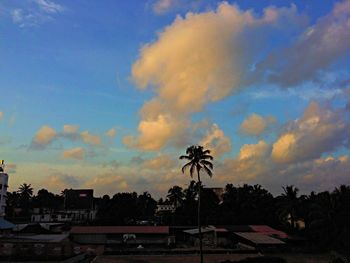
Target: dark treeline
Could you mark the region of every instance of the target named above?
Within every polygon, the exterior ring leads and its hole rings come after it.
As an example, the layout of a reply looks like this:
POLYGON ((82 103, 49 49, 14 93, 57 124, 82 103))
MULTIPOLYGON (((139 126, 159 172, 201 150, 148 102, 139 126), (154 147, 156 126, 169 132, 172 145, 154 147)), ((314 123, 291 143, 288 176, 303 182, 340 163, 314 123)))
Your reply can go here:
MULTIPOLYGON (((202 189, 202 203, 201 216, 203 225, 236 225, 265 224, 278 229, 284 230, 293 235, 305 237, 311 243, 321 248, 346 250, 350 250, 350 186, 342 185, 331 192, 326 191, 317 193, 312 192, 308 195, 299 195, 298 189, 293 186, 285 186, 282 194, 274 197, 270 192, 258 185, 251 185, 235 186, 231 184, 227 184, 221 199, 210 189, 202 189)), ((97 217, 95 221, 88 224, 105 225, 127 225, 141 223, 172 225, 188 225, 195 226, 197 222, 197 194, 198 185, 195 181, 191 181, 187 188, 183 189, 177 185, 170 188, 166 197, 157 201, 147 192, 140 194, 134 193, 117 193, 111 197, 105 194, 102 198, 95 198, 95 206, 97 210, 97 217), (172 205, 176 208, 174 212, 168 212, 156 213, 158 205, 172 205)), ((39 190, 37 195, 33 195, 33 190, 30 185, 23 184, 17 192, 8 193, 6 215, 9 220, 20 217, 29 219, 34 208, 51 209, 52 211, 64 209, 64 190, 60 196, 43 189, 39 190)))

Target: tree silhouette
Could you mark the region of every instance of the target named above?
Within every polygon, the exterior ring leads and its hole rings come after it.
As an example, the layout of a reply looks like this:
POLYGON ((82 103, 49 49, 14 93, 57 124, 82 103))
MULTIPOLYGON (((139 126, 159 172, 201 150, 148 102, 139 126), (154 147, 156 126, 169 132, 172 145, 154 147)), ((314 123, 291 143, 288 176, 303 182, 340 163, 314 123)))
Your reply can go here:
POLYGON ((180 205, 182 205, 184 195, 183 190, 181 187, 174 185, 176 186, 174 186, 168 190, 168 194, 167 197, 169 200, 175 207, 176 208, 180 205))
POLYGON ((20 196, 20 206, 23 210, 25 215, 28 215, 29 211, 29 206, 33 193, 33 189, 30 184, 22 183, 24 184, 20 185, 18 192, 20 196))
POLYGON ((285 212, 289 213, 292 230, 294 230, 296 226, 296 212, 298 208, 299 202, 298 193, 299 191, 300 190, 292 185, 284 187, 283 186, 284 193, 282 194, 283 202, 285 206, 285 212))
POLYGON ((207 173, 209 177, 212 177, 213 164, 209 160, 213 160, 213 158, 210 154, 210 150, 206 150, 201 146, 196 145, 192 145, 186 149, 186 155, 179 156, 181 160, 184 159, 188 161, 182 168, 183 174, 189 168, 191 178, 193 178, 193 175, 196 169, 197 173, 197 178, 199 186, 198 189, 198 229, 199 233, 200 253, 200 262, 203 263, 202 235, 201 230, 201 219, 200 215, 201 199, 201 188, 202 188, 200 175, 200 171, 203 170, 207 173))
POLYGON ((23 183, 22 186, 21 184, 18 191, 22 198, 30 199, 30 198, 33 194, 33 189, 30 184, 23 183))

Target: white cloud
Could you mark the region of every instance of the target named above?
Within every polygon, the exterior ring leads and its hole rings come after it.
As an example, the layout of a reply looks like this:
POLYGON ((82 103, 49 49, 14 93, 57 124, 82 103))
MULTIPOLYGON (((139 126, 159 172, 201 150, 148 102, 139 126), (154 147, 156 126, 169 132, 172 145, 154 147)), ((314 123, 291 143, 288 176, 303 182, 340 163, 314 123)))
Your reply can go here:
POLYGON ((164 154, 159 154, 159 155, 152 159, 145 160, 143 163, 143 167, 150 169, 161 170, 159 169, 165 170, 163 169, 167 170, 173 168, 177 163, 170 155, 164 154))
POLYGON ((296 42, 286 48, 271 54, 265 59, 257 65, 258 71, 264 74, 267 71, 269 71, 268 78, 271 82, 284 86, 291 86, 299 84, 305 81, 317 78, 317 74, 321 71, 327 68, 339 59, 349 55, 350 49, 350 25, 349 21, 350 7, 350 1, 346 0, 335 4, 334 9, 327 15, 318 19, 316 23, 308 28, 299 38, 296 42))
POLYGON ((306 109, 302 118, 290 123, 286 129, 273 145, 272 154, 273 160, 277 162, 285 163, 311 159, 320 157, 324 153, 331 152, 342 146, 346 146, 349 142, 348 132, 350 128, 349 122, 345 116, 344 109, 334 110, 326 106, 321 106, 315 102, 311 102, 307 109, 306 109))
POLYGON ((100 136, 92 134, 87 131, 83 131, 85 132, 80 133, 81 138, 83 141, 83 142, 87 144, 96 146, 101 144, 101 140, 100 136))
POLYGON ((79 126, 77 125, 73 125, 67 124, 63 126, 63 134, 70 135, 78 133, 79 130, 79 126))
POLYGON ((154 2, 152 8, 153 6, 153 11, 157 14, 163 14, 167 12, 172 9, 172 8, 178 4, 179 4, 178 0, 158 0, 154 2))
POLYGON ((107 136, 111 138, 115 137, 117 133, 116 128, 112 127, 114 128, 109 129, 106 133, 107 136))
POLYGON ((219 158, 224 154, 231 151, 231 141, 229 137, 225 136, 224 132, 221 130, 217 124, 213 124, 210 129, 207 133, 202 139, 199 144, 207 148, 211 151, 211 155, 215 158, 219 158))
POLYGON ((56 130, 51 127, 47 125, 44 125, 38 130, 34 137, 32 141, 31 147, 41 149, 39 148, 44 148, 48 145, 52 143, 57 137, 57 133, 56 130))
POLYGON ((245 133, 249 135, 258 136, 265 132, 269 126, 270 125, 275 123, 276 119, 272 116, 268 116, 264 117, 259 115, 255 113, 252 113, 248 118, 243 121, 240 127, 240 130, 245 133))
POLYGON ((84 149, 80 147, 75 147, 77 148, 74 148, 67 150, 64 151, 62 156, 64 159, 68 159, 83 160, 85 157, 85 151, 84 149))
POLYGON ((35 1, 41 10, 47 13, 51 13, 52 14, 62 12, 64 9, 64 7, 52 1, 46 0, 35 0, 35 1))
POLYGON ((208 103, 218 101, 242 88, 242 83, 245 81, 257 49, 249 37, 253 32, 260 32, 272 26, 280 26, 279 20, 283 16, 284 20, 296 20, 297 15, 295 6, 288 8, 266 8, 263 17, 256 18, 252 11, 242 11, 237 6, 222 2, 215 11, 210 11, 196 14, 188 13, 185 18, 178 16, 174 22, 159 33, 158 38, 155 42, 145 45, 141 50, 139 59, 135 62, 132 68, 132 78, 140 89, 152 88, 156 92, 156 97, 146 103, 141 110, 141 120, 139 126, 139 138, 129 137, 123 138, 127 145, 131 144, 142 150, 157 150, 167 145, 175 137, 183 135, 189 127, 189 117, 192 113, 201 111, 208 103), (156 130, 150 131, 149 126, 162 126, 159 137, 156 130), (169 126, 175 123, 176 132, 169 126), (179 129, 179 123, 187 123, 179 129), (143 140, 146 138, 154 140, 143 140), (147 144, 144 148, 143 142, 147 144))
POLYGON ((28 3, 28 6, 24 6, 21 8, 16 8, 11 11, 11 15, 13 23, 18 25, 20 28, 37 26, 46 22, 54 20, 54 17, 65 10, 63 6, 49 0, 35 0, 28 3))

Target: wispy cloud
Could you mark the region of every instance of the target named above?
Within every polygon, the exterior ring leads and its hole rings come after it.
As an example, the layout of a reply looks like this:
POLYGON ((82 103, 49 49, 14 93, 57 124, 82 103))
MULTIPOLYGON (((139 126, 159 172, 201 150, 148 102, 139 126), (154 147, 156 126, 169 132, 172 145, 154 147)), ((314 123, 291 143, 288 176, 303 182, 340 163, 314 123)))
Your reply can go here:
POLYGON ((63 6, 52 1, 46 0, 34 0, 36 1, 29 2, 26 6, 22 6, 14 9, 11 11, 11 15, 13 23, 18 25, 20 28, 37 26, 48 21, 52 21, 56 15, 64 11, 65 9, 63 6))
POLYGON ((37 0, 35 1, 41 10, 46 13, 50 13, 53 14, 61 12, 64 10, 64 7, 52 1, 46 0, 37 0))

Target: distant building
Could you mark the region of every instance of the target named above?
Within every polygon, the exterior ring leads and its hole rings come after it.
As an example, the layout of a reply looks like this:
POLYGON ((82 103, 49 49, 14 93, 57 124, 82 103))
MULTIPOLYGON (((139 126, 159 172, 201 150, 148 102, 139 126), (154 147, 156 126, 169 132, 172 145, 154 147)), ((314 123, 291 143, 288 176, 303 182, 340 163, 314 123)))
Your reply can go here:
POLYGON ((71 240, 76 244, 75 250, 82 252, 89 252, 93 254, 102 254, 106 251, 107 252, 120 251, 121 249, 128 250, 133 250, 140 246, 144 248, 160 248, 170 246, 175 242, 175 238, 169 235, 169 226, 73 226, 70 233, 71 240))
POLYGON ((52 209, 34 208, 31 218, 31 222, 72 222, 76 223, 93 221, 96 218, 97 210, 94 205, 93 189, 70 189, 64 191, 64 209, 56 210, 52 209))
POLYGON ((5 216, 6 200, 8 184, 8 174, 4 172, 4 161, 2 160, 0 160, 0 218, 4 217, 5 216))
POLYGON ((65 196, 64 202, 64 206, 65 210, 73 210, 88 209, 92 210, 94 205, 93 200, 94 202, 93 193, 93 189, 70 189, 64 191, 64 198, 65 196))
POLYGON ((171 212, 171 213, 175 212, 176 208, 174 205, 170 204, 158 204, 157 206, 156 213, 162 213, 171 212))

